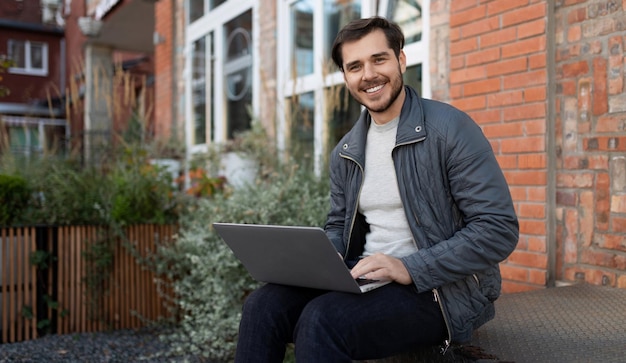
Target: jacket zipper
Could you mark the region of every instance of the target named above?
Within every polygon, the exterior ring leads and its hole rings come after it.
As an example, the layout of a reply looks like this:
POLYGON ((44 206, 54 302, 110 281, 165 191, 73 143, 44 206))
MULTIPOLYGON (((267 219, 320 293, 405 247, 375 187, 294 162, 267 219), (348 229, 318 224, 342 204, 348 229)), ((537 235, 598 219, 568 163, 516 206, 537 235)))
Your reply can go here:
MULTIPOLYGON (((441 311, 444 321, 448 335, 448 339, 445 339, 443 343, 444 343, 440 351, 441 355, 445 355, 450 346, 451 342, 451 335, 449 323, 437 288, 433 288, 432 290, 435 302, 437 302, 441 311)), ((355 204, 354 208, 354 212, 351 221, 350 232, 348 238, 348 244, 346 248, 346 252, 344 256, 344 260, 347 255, 350 247, 351 237, 355 221, 357 211, 357 207, 355 204)), ((364 174, 363 166, 354 159, 341 153, 339 154, 342 158, 353 161, 359 168, 363 177, 364 174)), ((426 137, 422 137, 422 138, 405 143, 395 145, 394 149, 399 146, 411 144, 423 141, 426 137)), ((362 182, 359 186, 359 191, 357 194, 356 200, 360 199, 360 194, 362 190, 362 182)), ((415 248, 419 248, 415 240, 414 241, 415 248)), ((479 281, 475 275, 474 276, 477 282, 479 281)))
POLYGON ((435 302, 437 302, 440 308, 448 334, 448 339, 445 339, 443 343, 444 343, 440 351, 441 355, 445 355, 450 346, 452 338, 451 336, 449 323, 445 311, 444 312, 443 302, 442 302, 438 291, 437 288, 433 288, 432 290, 435 302))
MULTIPOLYGON (((356 217, 358 205, 358 202, 362 188, 363 183, 361 182, 359 186, 359 190, 356 197, 356 204, 353 208, 354 211, 351 220, 350 230, 345 253, 343 257, 344 259, 347 257, 349 250, 351 241, 351 237, 356 217)), ((359 162, 352 158, 341 153, 339 154, 342 158, 353 161, 359 168, 361 173, 362 180, 364 176, 364 172, 363 168, 359 162)))
POLYGON ((472 275, 474 279, 477 284, 478 287, 480 287, 480 281, 477 275, 476 274, 472 274, 472 275))

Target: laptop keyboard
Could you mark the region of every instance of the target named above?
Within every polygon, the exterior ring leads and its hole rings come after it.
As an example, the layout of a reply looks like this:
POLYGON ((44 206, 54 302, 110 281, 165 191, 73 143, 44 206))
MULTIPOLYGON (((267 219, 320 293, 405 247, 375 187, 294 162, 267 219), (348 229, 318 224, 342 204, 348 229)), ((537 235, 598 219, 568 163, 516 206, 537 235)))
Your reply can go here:
POLYGON ((373 279, 359 278, 354 279, 356 280, 359 286, 360 286, 371 283, 380 281, 378 280, 373 279))

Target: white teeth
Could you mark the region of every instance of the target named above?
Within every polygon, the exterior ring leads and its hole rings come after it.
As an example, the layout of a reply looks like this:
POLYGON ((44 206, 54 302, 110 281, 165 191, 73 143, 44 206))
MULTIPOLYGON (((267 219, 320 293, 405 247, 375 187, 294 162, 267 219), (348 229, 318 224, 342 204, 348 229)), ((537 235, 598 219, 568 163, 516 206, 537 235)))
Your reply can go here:
POLYGON ((366 91, 367 93, 371 93, 375 92, 379 90, 384 86, 382 85, 377 86, 372 88, 367 89, 366 91))

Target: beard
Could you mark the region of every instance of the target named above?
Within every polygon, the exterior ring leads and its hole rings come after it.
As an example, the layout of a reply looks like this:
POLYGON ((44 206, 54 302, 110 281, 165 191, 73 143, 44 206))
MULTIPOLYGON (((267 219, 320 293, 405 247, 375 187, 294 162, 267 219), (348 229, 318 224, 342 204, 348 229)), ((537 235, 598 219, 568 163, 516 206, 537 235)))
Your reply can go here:
MULTIPOLYGON (((402 77, 402 73, 399 68, 397 74, 390 79, 386 86, 390 86, 391 88, 388 98, 375 101, 370 101, 364 98, 360 97, 359 90, 354 91, 350 88, 349 90, 354 99, 370 111, 378 113, 386 111, 398 98, 404 86, 402 77)), ((369 87, 361 87, 364 89, 369 87)))

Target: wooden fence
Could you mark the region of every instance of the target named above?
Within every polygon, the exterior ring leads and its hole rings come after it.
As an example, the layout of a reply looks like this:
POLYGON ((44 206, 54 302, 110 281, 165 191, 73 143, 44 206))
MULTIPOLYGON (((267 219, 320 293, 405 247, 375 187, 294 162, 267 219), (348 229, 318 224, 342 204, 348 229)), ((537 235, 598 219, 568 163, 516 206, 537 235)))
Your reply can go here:
POLYGON ((9 343, 34 339, 45 333, 63 334, 118 329, 138 328, 144 325, 143 320, 153 321, 168 315, 158 290, 154 274, 139 263, 127 247, 129 242, 144 257, 155 250, 156 242, 169 240, 177 230, 175 226, 140 225, 128 227, 124 231, 126 238, 114 237, 104 229, 92 226, 0 228, 0 343, 9 343), (101 280, 94 279, 94 264, 108 258, 98 255, 98 251, 93 248, 95 243, 100 242, 110 237, 112 248, 112 264, 108 273, 101 274, 101 280), (39 256, 48 266, 32 262, 31 258, 39 256), (95 252, 95 260, 84 257, 95 252))

